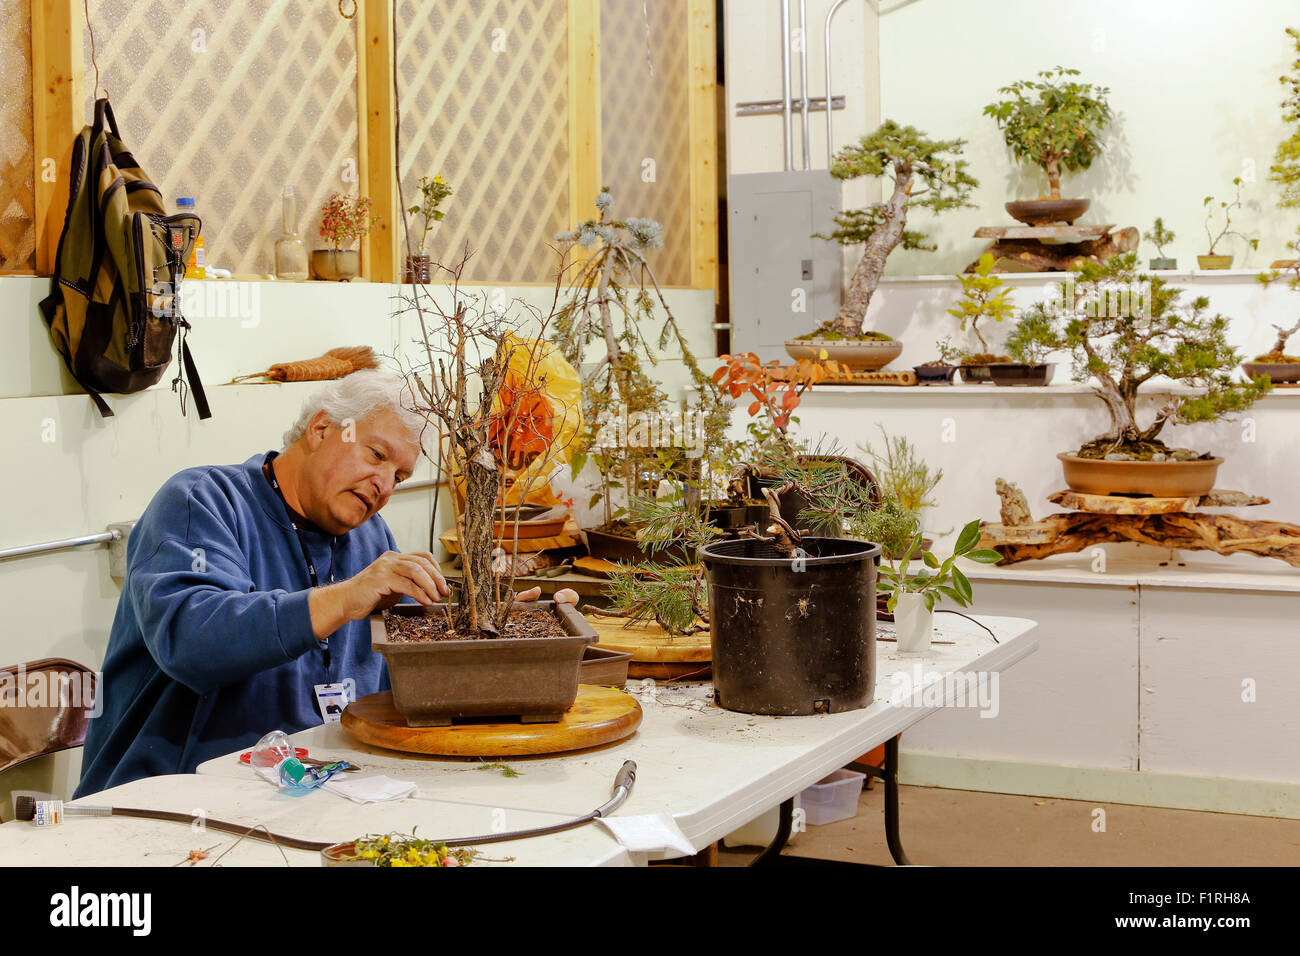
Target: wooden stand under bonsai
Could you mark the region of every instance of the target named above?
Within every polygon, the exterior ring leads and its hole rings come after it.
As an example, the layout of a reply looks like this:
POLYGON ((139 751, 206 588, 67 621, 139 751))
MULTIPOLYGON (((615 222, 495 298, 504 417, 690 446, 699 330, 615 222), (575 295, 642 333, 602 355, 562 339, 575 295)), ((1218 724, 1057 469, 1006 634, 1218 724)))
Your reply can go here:
MULTIPOLYGON (((996 261, 995 272, 1037 272, 1068 271, 1080 260, 1103 262, 1119 254, 1131 252, 1137 248, 1140 236, 1139 230, 1129 226, 1112 233, 1113 224, 1096 225, 1000 226, 981 227, 973 234, 977 238, 990 238, 996 240, 980 254, 991 253, 996 261)), ((968 273, 975 272, 980 256, 963 271, 968 273)))
POLYGON ((1048 497, 1051 501, 1076 510, 1035 521, 1022 491, 999 477, 995 485, 1002 502, 1000 523, 984 523, 980 548, 991 548, 1003 555, 1002 565, 1064 553, 1074 553, 1100 543, 1128 542, 1181 550, 1208 550, 1225 556, 1240 553, 1271 557, 1300 568, 1300 525, 1269 521, 1250 521, 1230 515, 1211 514, 1191 510, 1198 507, 1234 507, 1267 504, 1268 499, 1240 492, 1217 490, 1195 498, 1138 498, 1092 495, 1063 490, 1048 497))

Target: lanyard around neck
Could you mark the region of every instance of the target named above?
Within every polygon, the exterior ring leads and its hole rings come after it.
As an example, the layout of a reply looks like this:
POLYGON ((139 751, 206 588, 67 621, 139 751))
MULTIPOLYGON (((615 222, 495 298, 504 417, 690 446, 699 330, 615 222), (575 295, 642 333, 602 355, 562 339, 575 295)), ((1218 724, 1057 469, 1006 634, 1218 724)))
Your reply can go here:
POLYGON ((297 536, 306 566, 311 587, 319 587, 319 578, 303 533, 296 520, 292 509, 288 504, 276 477, 271 463, 278 456, 278 452, 272 451, 267 454, 262 465, 262 471, 285 508, 287 517, 297 536))

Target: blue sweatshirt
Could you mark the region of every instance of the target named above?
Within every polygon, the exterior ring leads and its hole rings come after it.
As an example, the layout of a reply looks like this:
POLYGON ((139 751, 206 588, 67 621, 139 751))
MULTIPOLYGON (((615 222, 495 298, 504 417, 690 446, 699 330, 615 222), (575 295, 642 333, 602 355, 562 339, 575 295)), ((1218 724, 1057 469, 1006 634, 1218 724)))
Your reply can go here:
MULTIPOLYGON (((191 468, 172 477, 160 488, 129 537, 127 574, 110 635, 101 688, 102 714, 89 722, 77 798, 147 776, 193 772, 201 762, 254 744, 271 729, 293 733, 322 723, 313 685, 353 680, 357 697, 389 688, 384 660, 371 650, 368 619, 346 623, 322 645, 313 634, 308 605, 310 580, 301 547, 286 507, 261 472, 262 454, 240 465, 191 468)), ((397 543, 379 515, 338 538, 304 527, 303 533, 321 584, 352 577, 397 543)))

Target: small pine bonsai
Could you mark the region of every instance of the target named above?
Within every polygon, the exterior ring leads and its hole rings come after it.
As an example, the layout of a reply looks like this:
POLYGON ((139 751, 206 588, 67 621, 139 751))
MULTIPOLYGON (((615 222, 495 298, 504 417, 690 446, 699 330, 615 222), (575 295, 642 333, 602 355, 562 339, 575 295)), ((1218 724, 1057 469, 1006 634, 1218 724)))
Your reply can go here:
POLYGON ((1042 312, 1030 310, 1022 315, 1006 340, 1007 351, 1019 362, 1035 365, 1044 363, 1049 353, 1061 347, 1063 343, 1052 322, 1042 312))
POLYGON ((932 140, 913 127, 886 121, 879 129, 837 153, 831 165, 831 175, 840 180, 886 177, 893 180, 889 198, 862 209, 845 211, 836 216, 837 229, 829 235, 815 235, 845 246, 865 244, 863 255, 853 273, 850 288, 836 317, 805 338, 890 338, 880 332, 863 334, 864 316, 883 273, 887 257, 896 248, 934 251, 923 232, 906 228, 910 212, 923 208, 935 213, 972 204, 968 197, 978 182, 968 173, 968 163, 959 157, 966 140, 932 140))
POLYGON ((1173 231, 1166 229, 1162 217, 1157 217, 1149 231, 1144 233, 1142 237, 1156 246, 1160 258, 1168 258, 1163 247, 1175 241, 1176 235, 1173 231))
POLYGON ((1111 112, 1107 102, 1108 89, 1068 79, 1081 74, 1078 70, 1058 67, 1054 70, 1038 72, 1039 80, 1019 81, 999 90, 1005 98, 984 108, 984 114, 995 119, 1009 149, 1017 160, 1031 162, 1043 169, 1049 179, 1050 199, 1060 199, 1061 172, 1088 169, 1102 151, 1101 134, 1110 122, 1111 112))

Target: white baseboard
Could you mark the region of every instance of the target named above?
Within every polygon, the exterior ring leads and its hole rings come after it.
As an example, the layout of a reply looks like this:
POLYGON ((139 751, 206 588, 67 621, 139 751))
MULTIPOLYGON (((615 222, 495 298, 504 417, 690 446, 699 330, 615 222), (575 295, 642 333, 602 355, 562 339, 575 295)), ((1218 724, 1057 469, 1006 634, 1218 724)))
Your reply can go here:
POLYGON ((1050 797, 1099 802, 1300 819, 1300 786, 1278 782, 1203 777, 1030 763, 905 752, 900 753, 900 782, 908 785, 1050 797))

